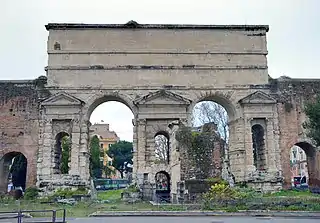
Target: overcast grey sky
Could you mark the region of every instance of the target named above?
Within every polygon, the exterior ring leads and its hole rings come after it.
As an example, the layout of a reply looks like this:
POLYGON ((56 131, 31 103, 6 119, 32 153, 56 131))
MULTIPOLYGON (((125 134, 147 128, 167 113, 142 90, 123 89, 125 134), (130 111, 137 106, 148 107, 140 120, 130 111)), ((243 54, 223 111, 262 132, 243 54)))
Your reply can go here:
MULTIPOLYGON (((132 19, 140 23, 217 24, 265 24, 270 25, 270 30, 267 36, 269 53, 268 58, 269 72, 272 77, 278 77, 282 75, 293 77, 302 77, 315 78, 320 77, 315 65, 319 63, 320 41, 320 18, 319 14, 320 0, 183 0, 163 0, 159 1, 143 0, 38 0, 0 0, 0 22, 1 26, 0 47, 0 79, 32 79, 44 74, 44 68, 47 63, 46 48, 47 32, 44 25, 50 22, 106 23, 125 23, 132 19)), ((120 138, 132 140, 131 116, 117 106, 112 106, 112 111, 99 108, 102 112, 94 111, 95 120, 105 120, 110 123, 112 129, 121 129, 120 138), (125 128, 118 121, 113 114, 124 115, 121 121, 127 123, 125 128), (107 120, 106 116, 111 117, 112 122, 107 120)))

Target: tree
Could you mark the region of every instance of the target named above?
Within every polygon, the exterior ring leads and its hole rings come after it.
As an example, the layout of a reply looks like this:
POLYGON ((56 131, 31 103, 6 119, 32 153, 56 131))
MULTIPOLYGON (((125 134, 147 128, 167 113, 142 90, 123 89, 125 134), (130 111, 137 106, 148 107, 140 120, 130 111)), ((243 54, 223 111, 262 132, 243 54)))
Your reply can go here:
POLYGON ((71 144, 70 137, 68 136, 64 136, 61 140, 62 155, 61 160, 61 173, 64 174, 68 174, 69 170, 70 152, 71 144))
POLYGON ((21 186, 23 190, 25 189, 26 185, 26 178, 27 164, 27 160, 23 154, 18 154, 18 155, 14 157, 14 160, 12 165, 10 169, 10 173, 12 174, 12 183, 14 187, 18 187, 21 186))
POLYGON ((169 163, 169 143, 168 139, 165 135, 161 134, 160 134, 155 137, 155 156, 157 160, 158 161, 162 163, 169 163))
MULTIPOLYGON (((229 131, 228 116, 227 112, 224 107, 219 104, 215 102, 209 101, 205 101, 198 103, 194 108, 192 116, 192 125, 195 126, 202 126, 207 123, 212 123, 216 125, 217 125, 217 129, 218 133, 223 141, 220 141, 221 145, 223 149, 224 153, 223 157, 224 161, 228 161, 229 159, 228 153, 229 131)), ((224 164, 228 165, 228 162, 224 164)))
POLYGON ((92 137, 90 143, 90 154, 91 152, 90 161, 90 169, 91 177, 96 178, 100 178, 102 174, 102 164, 100 160, 100 152, 99 139, 96 135, 92 137))
POLYGON ((220 105, 217 103, 209 101, 204 101, 197 104, 194 109, 192 117, 192 125, 195 126, 201 126, 207 123, 214 123, 217 125, 218 131, 222 139, 227 143, 228 143, 229 137, 228 115, 224 107, 220 105))
POLYGON ((316 98, 314 102, 312 102, 306 103, 305 108, 305 112, 308 119, 304 124, 303 126, 307 129, 307 136, 314 140, 316 146, 320 146, 320 93, 316 98))
POLYGON ((109 166, 104 166, 104 170, 103 168, 106 177, 109 178, 113 175, 115 174, 115 170, 109 166))
POLYGON ((125 172, 132 172, 132 168, 131 166, 133 163, 132 158, 133 160, 133 145, 131 142, 125 141, 120 140, 120 141, 114 144, 110 145, 110 147, 107 152, 107 154, 112 160, 112 166, 117 170, 120 172, 121 178, 123 178, 125 172))

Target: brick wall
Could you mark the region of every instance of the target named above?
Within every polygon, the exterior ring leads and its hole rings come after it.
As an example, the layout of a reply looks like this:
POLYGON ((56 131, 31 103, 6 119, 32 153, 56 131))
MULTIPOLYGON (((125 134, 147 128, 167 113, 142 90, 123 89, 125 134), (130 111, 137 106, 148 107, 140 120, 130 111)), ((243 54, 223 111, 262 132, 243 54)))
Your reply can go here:
MULTIPOLYGON (((307 138, 305 134, 305 129, 303 129, 302 125, 306 119, 306 117, 303 111, 304 106, 305 102, 314 99, 317 93, 320 93, 320 80, 294 79, 288 79, 284 80, 276 80, 272 81, 271 88, 272 92, 278 100, 277 108, 279 119, 280 137, 281 161, 282 166, 283 174, 285 178, 285 186, 289 186, 291 183, 290 160, 290 151, 291 147, 297 143, 305 141, 307 138)), ((320 170, 319 165, 315 168, 316 176, 320 177, 320 170)), ((320 160, 316 159, 316 163, 319 164, 320 160)), ((314 155, 318 158, 320 156, 314 155)))
POLYGON ((0 81, 0 157, 1 157, 10 152, 20 152, 26 157, 28 162, 27 169, 27 186, 35 185, 36 181, 36 171, 38 143, 38 96, 36 88, 36 81, 0 81))

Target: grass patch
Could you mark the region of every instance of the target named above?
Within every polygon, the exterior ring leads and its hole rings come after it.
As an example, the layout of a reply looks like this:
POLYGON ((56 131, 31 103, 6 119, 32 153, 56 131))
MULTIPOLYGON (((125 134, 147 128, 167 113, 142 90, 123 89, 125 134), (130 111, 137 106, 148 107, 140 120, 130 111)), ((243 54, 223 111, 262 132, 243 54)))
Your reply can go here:
POLYGON ((318 194, 311 193, 309 190, 282 190, 274 193, 270 193, 263 195, 266 197, 320 197, 318 194))
MULTIPOLYGON (((18 211, 19 209, 24 210, 49 210, 66 209, 67 217, 86 217, 91 214, 98 211, 160 211, 174 211, 197 210, 222 210, 230 212, 241 210, 274 210, 291 211, 295 210, 304 211, 320 211, 320 196, 309 192, 310 191, 294 191, 296 190, 281 191, 276 193, 257 196, 247 196, 247 198, 228 203, 226 205, 213 202, 210 202, 206 205, 163 205, 161 204, 154 206, 147 202, 141 202, 130 204, 121 201, 121 193, 125 190, 110 190, 108 191, 98 192, 98 201, 79 202, 73 206, 69 205, 54 203, 41 203, 44 199, 30 200, 21 199, 20 203, 8 198, 0 199, 0 211, 18 211), (100 201, 104 200, 109 200, 105 203, 100 201)), ((30 213, 34 217, 51 217, 53 213, 30 213)), ((62 217, 62 212, 57 212, 57 217, 62 217)))
POLYGON ((98 200, 111 200, 109 201, 120 200, 121 198, 121 193, 125 190, 121 189, 119 190, 110 190, 98 192, 97 196, 98 198, 98 200))

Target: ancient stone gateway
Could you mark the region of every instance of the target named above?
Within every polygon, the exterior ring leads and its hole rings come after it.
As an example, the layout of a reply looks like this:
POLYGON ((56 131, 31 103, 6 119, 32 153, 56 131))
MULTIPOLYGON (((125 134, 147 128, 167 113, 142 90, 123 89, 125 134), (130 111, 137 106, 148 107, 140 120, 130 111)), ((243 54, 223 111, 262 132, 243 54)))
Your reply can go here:
POLYGON ((320 178, 319 155, 306 136, 301 124, 306 119, 302 109, 304 101, 312 97, 320 90, 320 80, 272 79, 268 76, 266 35, 269 26, 260 26, 172 25, 142 25, 132 21, 123 25, 79 24, 48 24, 46 27, 49 32, 48 45, 48 62, 46 79, 42 77, 37 81, 41 86, 35 88, 39 96, 38 137, 37 185, 44 189, 52 189, 58 186, 69 186, 90 185, 89 166, 89 119, 92 112, 99 104, 112 100, 122 102, 130 108, 134 115, 134 173, 133 179, 140 184, 146 182, 155 183, 157 172, 167 176, 172 197, 178 193, 179 183, 188 177, 186 164, 180 155, 179 146, 175 139, 175 132, 178 127, 177 123, 189 124, 191 113, 196 103, 207 100, 221 104, 228 111, 230 131, 229 147, 230 169, 238 183, 244 181, 256 187, 268 190, 280 188, 290 183, 290 167, 289 152, 292 145, 299 144, 303 149, 308 150, 310 179, 313 183, 320 178), (68 134, 72 141, 70 169, 68 174, 60 174, 57 150, 61 136, 68 134), (154 137, 160 133, 164 133, 169 137, 170 161, 167 165, 154 163, 154 137))

